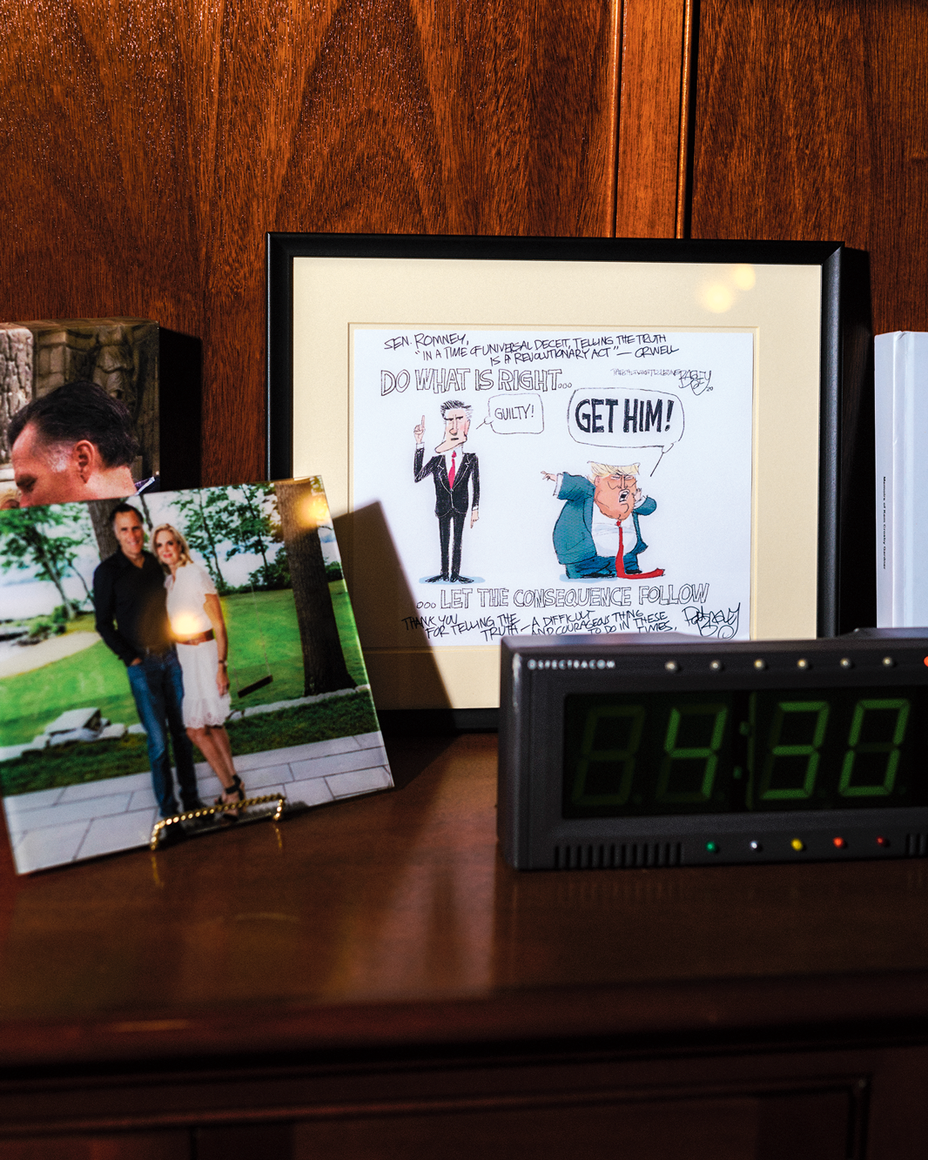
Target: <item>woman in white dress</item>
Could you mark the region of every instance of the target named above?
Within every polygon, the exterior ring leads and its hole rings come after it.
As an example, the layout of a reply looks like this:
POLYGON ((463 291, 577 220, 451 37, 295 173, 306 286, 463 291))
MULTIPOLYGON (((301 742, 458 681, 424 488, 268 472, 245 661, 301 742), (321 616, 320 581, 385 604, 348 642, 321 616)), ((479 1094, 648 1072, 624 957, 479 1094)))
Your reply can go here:
MULTIPOLYGON (((198 747, 219 779, 224 791, 215 803, 229 805, 245 799, 244 787, 234 768, 230 740, 224 723, 230 712, 229 682, 227 670, 228 636, 216 588, 206 570, 192 560, 185 537, 170 524, 161 524, 153 532, 152 547, 166 573, 167 610, 183 674, 184 688, 182 711, 187 734, 198 747)), ((238 816, 232 810, 226 816, 238 816)))

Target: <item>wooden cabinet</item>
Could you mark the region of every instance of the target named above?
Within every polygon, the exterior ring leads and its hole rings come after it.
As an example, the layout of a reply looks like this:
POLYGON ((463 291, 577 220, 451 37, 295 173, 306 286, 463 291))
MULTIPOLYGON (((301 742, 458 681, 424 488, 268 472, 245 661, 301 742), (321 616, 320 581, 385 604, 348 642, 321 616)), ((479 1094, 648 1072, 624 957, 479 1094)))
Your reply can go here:
POLYGON ((122 315, 156 318, 166 330, 163 463, 174 481, 220 483, 261 476, 264 460, 264 232, 305 231, 842 240, 869 253, 875 329, 928 329, 927 244, 922 226, 928 191, 927 12, 913 2, 858 0, 573 0, 568 17, 554 0, 488 0, 477 7, 446 0, 333 0, 296 9, 254 0, 218 7, 203 0, 126 0, 104 21, 92 0, 46 0, 39 17, 10 5, 0 43, 0 221, 0 318, 13 319, 122 315))
POLYGON ((399 790, 314 811, 277 827, 270 822, 200 839, 153 855, 143 850, 17 880, 3 853, 0 961, 0 1160, 29 1157, 279 1157, 428 1155, 534 1157, 586 1146, 590 1155, 632 1155, 643 1160, 690 1157, 895 1160, 918 1156, 928 1135, 928 878, 924 860, 803 865, 515 873, 499 860, 495 840, 496 738, 478 735, 388 741, 399 790))
MULTIPOLYGON (((475 737, 394 744, 403 791, 315 812, 284 827, 255 827, 154 855, 141 852, 18 881, 0 847, 0 1158, 430 1154, 546 1155, 584 1144, 592 1154, 746 1156, 916 1158, 928 1140, 928 876, 923 862, 516 875, 497 860, 494 832, 495 739, 475 737)), ((370 0, 283 6, 262 0, 128 0, 103 15, 91 0, 48 0, 40 9, 6 4, 0 50, 0 221, 0 318, 141 315, 165 327, 162 461, 184 485, 260 477, 264 434, 264 236, 265 230, 840 239, 868 253, 873 329, 928 329, 925 212, 928 184, 924 5, 866 0, 576 0, 568 10, 550 0, 370 0)), ((869 437, 866 395, 845 414, 851 475, 869 437)), ((868 358, 869 334, 860 327, 855 358, 868 358)))
POLYGON ((190 1132, 173 1130, 158 1132, 89 1133, 56 1135, 37 1135, 22 1139, 0 1139, 0 1157, 4 1160, 193 1160, 192 1140, 190 1132))

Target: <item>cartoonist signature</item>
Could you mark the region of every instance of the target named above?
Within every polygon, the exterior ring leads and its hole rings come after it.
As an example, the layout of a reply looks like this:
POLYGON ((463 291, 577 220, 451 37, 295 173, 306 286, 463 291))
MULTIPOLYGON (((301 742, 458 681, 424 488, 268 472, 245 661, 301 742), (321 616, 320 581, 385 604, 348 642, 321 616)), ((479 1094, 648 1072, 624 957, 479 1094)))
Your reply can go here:
POLYGON ((738 631, 740 616, 740 603, 735 607, 727 610, 707 611, 703 605, 689 605, 683 609, 684 617, 688 626, 695 627, 702 637, 715 637, 719 639, 732 639, 738 631))

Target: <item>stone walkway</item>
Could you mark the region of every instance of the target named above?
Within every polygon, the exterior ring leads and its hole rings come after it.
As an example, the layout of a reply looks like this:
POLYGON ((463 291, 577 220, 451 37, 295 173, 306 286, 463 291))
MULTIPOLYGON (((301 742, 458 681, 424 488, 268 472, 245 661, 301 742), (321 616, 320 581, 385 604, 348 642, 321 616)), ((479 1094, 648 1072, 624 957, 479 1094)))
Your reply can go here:
MULTIPOLYGON (((149 771, 133 775, 4 798, 7 826, 18 872, 29 872, 148 844, 157 816, 149 771)), ((284 792, 288 802, 314 806, 391 787, 392 781, 380 733, 376 732, 235 757, 235 764, 249 797, 284 792)), ((210 804, 220 793, 220 783, 205 762, 196 766, 200 795, 203 801, 210 804)))
POLYGON ((7 677, 24 673, 75 654, 97 643, 102 638, 95 632, 80 631, 52 637, 35 645, 25 646, 10 644, 4 647, 0 646, 0 677, 7 677))

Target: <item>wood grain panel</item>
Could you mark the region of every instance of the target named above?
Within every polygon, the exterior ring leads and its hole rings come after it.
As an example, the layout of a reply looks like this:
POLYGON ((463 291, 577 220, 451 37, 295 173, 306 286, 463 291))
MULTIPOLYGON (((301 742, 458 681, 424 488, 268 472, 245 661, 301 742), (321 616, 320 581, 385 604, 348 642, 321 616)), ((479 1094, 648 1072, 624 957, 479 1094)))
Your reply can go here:
POLYGON ((925 1123, 928 864, 922 859, 835 864, 520 873, 501 865, 495 842, 496 741, 476 734, 449 742, 420 736, 390 743, 401 791, 340 803, 285 823, 239 828, 150 854, 141 850, 15 881, 15 919, 0 948, 0 1157, 24 1160, 218 1157, 561 1155, 585 1143, 588 1154, 655 1158, 685 1156, 895 1160, 924 1154, 925 1123))
POLYGON ((686 124, 693 0, 624 0, 622 30, 620 108, 617 163, 616 235, 620 237, 649 237, 670 238, 682 235, 685 173, 686 124))
POLYGON ((928 329, 928 232, 924 229, 928 200, 928 62, 923 49, 928 40, 928 7, 908 0, 877 4, 866 0, 814 0, 798 5, 779 0, 702 0, 700 16, 692 211, 692 236, 714 238, 836 239, 870 252, 874 330, 928 329))
POLYGON ((0 1139, 0 1160, 192 1160, 193 1152, 189 1133, 181 1130, 152 1133, 141 1132, 105 1135, 35 1136, 24 1140, 0 1139))
MULTIPOLYGON (((494 735, 461 736, 435 755, 428 739, 388 746, 404 790, 345 801, 276 826, 268 822, 199 838, 154 854, 141 850, 16 880, 13 918, 0 946, 0 1070, 18 1080, 22 1066, 112 1060, 319 1051, 379 1052, 393 1045, 458 1044, 611 1037, 612 1047, 705 1036, 715 1045, 739 1035, 813 1037, 852 1019, 856 1035, 924 1035, 928 1017, 928 863, 923 859, 623 871, 517 872, 501 864, 496 843, 497 745, 494 735)), ((55 1096, 58 1119, 47 1131, 87 1128, 79 1089, 55 1096)), ((155 1091, 137 1109, 157 1118, 164 1109, 155 1091)), ((0 1084, 0 1126, 16 1110, 0 1084)), ((202 1118, 205 1105, 187 1092, 186 1114, 202 1118)), ((216 1108, 237 1107, 234 1092, 214 1094, 216 1108)), ((128 1095, 111 1115, 126 1114, 128 1095)))
POLYGON ((538 1157, 594 1156, 636 1157, 645 1160, 677 1160, 683 1154, 690 1160, 783 1160, 847 1160, 849 1101, 846 1093, 799 1095, 766 1101, 754 1099, 655 1100, 638 1104, 613 1103, 603 1096, 560 1103, 549 1094, 523 1107, 478 1106, 426 1114, 356 1119, 296 1126, 291 1160, 308 1160, 336 1154, 347 1160, 391 1160, 399 1156, 441 1156, 451 1160, 470 1160, 474 1156, 491 1155, 513 1160, 534 1160, 538 1157))
POLYGON ((576 0, 566 21, 561 6, 532 0, 496 0, 470 5, 444 0, 43 0, 26 7, 2 0, 0 51, 0 214, 6 240, 0 251, 0 316, 6 319, 123 314, 157 318, 162 325, 203 342, 203 483, 260 476, 263 461, 264 231, 308 230, 608 235, 613 228, 617 0, 576 0))

